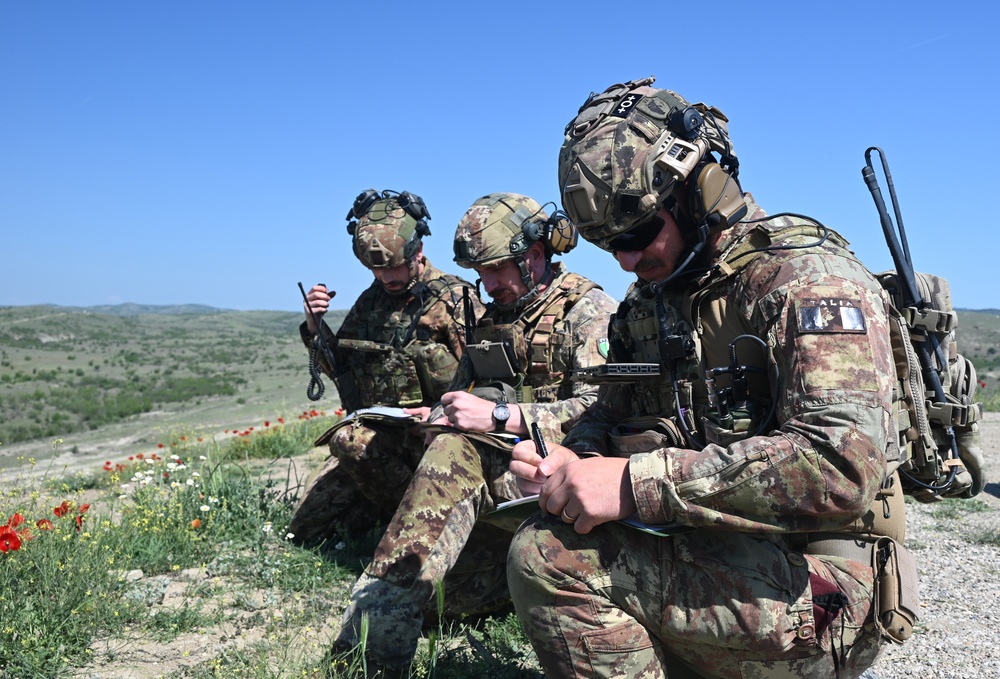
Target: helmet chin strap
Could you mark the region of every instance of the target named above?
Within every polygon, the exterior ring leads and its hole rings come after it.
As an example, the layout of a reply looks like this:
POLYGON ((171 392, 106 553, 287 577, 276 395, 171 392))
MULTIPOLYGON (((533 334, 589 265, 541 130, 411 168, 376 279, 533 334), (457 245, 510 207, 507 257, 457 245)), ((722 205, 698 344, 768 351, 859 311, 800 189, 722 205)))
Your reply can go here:
MULTIPOLYGON (((522 281, 528 292, 510 304, 501 304, 494 301, 492 304, 498 309, 502 311, 510 311, 522 308, 538 297, 540 293, 539 284, 534 283, 532 279, 523 255, 515 256, 515 261, 521 273, 522 281)), ((548 281, 552 272, 552 265, 551 260, 546 260, 546 266, 542 276, 540 278, 540 283, 548 281)), ((478 293, 481 279, 478 279, 476 283, 478 293)))

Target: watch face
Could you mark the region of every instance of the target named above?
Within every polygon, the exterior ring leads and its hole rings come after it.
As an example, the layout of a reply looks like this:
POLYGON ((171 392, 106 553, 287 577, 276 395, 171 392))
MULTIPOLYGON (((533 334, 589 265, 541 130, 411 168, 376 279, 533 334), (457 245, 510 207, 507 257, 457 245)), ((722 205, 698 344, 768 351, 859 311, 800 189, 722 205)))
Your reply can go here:
POLYGON ((510 414, 509 409, 506 403, 498 403, 495 407, 493 411, 493 417, 498 421, 506 421, 509 417, 510 414))

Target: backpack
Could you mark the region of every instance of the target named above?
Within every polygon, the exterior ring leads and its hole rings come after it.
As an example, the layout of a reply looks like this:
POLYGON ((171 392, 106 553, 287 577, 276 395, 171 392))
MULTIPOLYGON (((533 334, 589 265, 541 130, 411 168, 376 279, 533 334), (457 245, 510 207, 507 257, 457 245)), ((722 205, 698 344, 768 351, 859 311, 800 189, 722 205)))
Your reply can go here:
POLYGON ((916 272, 914 278, 924 303, 921 309, 904 305, 901 281, 894 270, 876 276, 891 298, 890 329, 898 382, 894 402, 899 440, 899 460, 890 463, 890 469, 897 464, 904 492, 921 502, 933 502, 948 498, 971 498, 982 491, 985 484, 984 465, 978 421, 982 419, 983 405, 974 401, 978 383, 974 365, 958 352, 955 338, 958 316, 952 307, 949 284, 945 278, 916 272), (925 372, 919 354, 925 351, 929 365, 941 387, 941 394, 935 389, 933 376, 925 372))

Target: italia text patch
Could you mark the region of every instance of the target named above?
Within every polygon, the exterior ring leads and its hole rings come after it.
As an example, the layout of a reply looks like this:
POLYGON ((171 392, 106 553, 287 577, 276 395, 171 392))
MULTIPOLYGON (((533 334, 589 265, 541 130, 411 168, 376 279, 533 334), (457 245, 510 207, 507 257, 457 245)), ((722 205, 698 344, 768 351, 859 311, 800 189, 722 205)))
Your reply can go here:
POLYGON ((621 118, 625 118, 630 112, 645 96, 637 94, 631 93, 619 102, 611 112, 610 115, 621 118))
POLYGON ((800 299, 797 303, 797 315, 799 333, 851 333, 864 334, 866 330, 865 318, 859 301, 845 298, 815 298, 811 299, 800 299))

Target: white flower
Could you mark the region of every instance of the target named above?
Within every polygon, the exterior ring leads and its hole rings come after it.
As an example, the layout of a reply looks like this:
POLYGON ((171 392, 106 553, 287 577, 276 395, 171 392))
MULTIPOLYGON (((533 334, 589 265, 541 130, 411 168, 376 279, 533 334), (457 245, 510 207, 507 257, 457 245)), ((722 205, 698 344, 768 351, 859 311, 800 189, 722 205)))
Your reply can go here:
POLYGON ((146 460, 147 464, 148 464, 152 465, 156 463, 155 460, 151 459, 152 458, 147 458, 146 460))
POLYGON ((196 471, 191 473, 191 476, 196 478, 200 477, 200 473, 196 471))
POLYGON ((207 461, 208 458, 204 455, 200 455, 199 458, 202 461, 207 461))
POLYGON ((174 482, 171 482, 171 487, 174 488, 178 488, 182 485, 178 482, 176 481, 172 481, 174 482))
POLYGON ((175 454, 171 454, 169 457, 174 460, 178 460, 180 459, 179 455, 175 454))
POLYGON ((207 505, 203 505, 205 504, 201 505, 199 509, 203 512, 207 512, 210 511, 210 507, 207 505))
POLYGON ((187 479, 185 483, 188 486, 193 486, 195 483, 196 482, 192 479, 187 479))
POLYGON ((177 463, 173 462, 171 462, 166 464, 166 468, 171 471, 175 471, 178 467, 177 463))
POLYGON ((129 489, 129 484, 120 484, 120 489, 125 490, 129 489))
POLYGON ((290 540, 294 538, 294 534, 290 532, 288 532, 287 534, 286 532, 285 538, 286 540, 290 540))
POLYGON ((128 497, 127 493, 123 493, 118 496, 119 499, 127 499, 128 497))
POLYGON ((269 521, 263 524, 262 528, 263 532, 268 533, 270 533, 272 529, 272 523, 269 521))
POLYGON ((219 499, 215 497, 211 496, 209 498, 209 502, 214 504, 219 502, 219 499))

